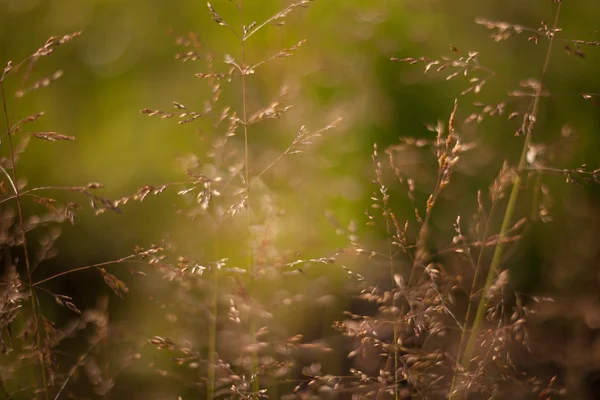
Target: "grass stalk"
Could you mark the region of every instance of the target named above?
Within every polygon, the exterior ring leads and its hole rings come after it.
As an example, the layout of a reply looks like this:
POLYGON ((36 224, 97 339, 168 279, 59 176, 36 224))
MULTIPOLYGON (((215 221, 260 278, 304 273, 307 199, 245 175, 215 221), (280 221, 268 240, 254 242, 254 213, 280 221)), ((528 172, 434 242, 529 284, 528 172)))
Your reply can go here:
MULTIPOLYGON (((376 178, 381 196, 383 215, 385 222, 388 251, 386 257, 389 263, 390 279, 393 286, 396 280, 393 261, 394 255, 391 236, 392 232, 390 219, 393 218, 392 212, 389 205, 389 195, 386 187, 383 181, 383 176, 381 164, 378 158, 378 146, 375 144, 372 158, 375 165, 376 178)), ((396 308, 396 302, 395 295, 392 295, 392 300, 393 336, 393 343, 391 347, 393 352, 393 368, 394 390, 394 399, 398 400, 399 397, 397 385, 398 357, 397 345, 398 337, 397 315, 396 308)), ((386 364, 386 370, 388 370, 392 359, 391 353, 389 354, 386 364)), ((381 389, 377 394, 377 399, 380 399, 381 389)), ((400 315, 405 315, 403 310, 400 315)), ((386 382, 382 380, 382 385, 386 382)), ((402 308, 406 305, 403 303, 402 308)))
MULTIPOLYGON (((216 348, 217 324, 218 314, 218 302, 219 286, 218 275, 220 264, 215 264, 211 272, 211 298, 209 327, 208 360, 208 371, 207 394, 207 399, 211 400, 214 399, 215 393, 216 363, 216 357, 217 353, 216 348)), ((214 245, 215 249, 215 255, 218 256, 219 252, 219 246, 218 233, 215 237, 215 241, 214 245)))
MULTIPOLYGON (((397 373, 399 365, 398 360, 398 352, 397 348, 398 336, 398 330, 396 312, 396 305, 395 296, 392 296, 393 339, 393 343, 392 348, 394 352, 394 369, 393 373, 394 385, 394 396, 395 400, 399 400, 399 396, 397 384, 397 373)), ((391 230, 389 218, 389 209, 386 212, 386 229, 388 240, 388 253, 391 282, 395 282, 394 273, 392 244, 391 237, 390 239, 391 230)))
MULTIPOLYGON (((250 192, 251 184, 249 174, 249 147, 248 124, 247 97, 246 66, 246 54, 245 42, 248 37, 245 33, 244 18, 244 1, 240 0, 239 5, 240 26, 242 34, 239 36, 241 48, 241 79, 242 101, 242 113, 244 136, 244 172, 246 188, 247 232, 247 264, 250 277, 250 289, 249 291, 251 298, 254 292, 255 278, 254 262, 252 251, 252 247, 250 205, 250 192)), ((260 388, 260 384, 258 376, 259 369, 258 362, 258 355, 256 350, 253 350, 252 361, 252 374, 254 377, 252 387, 254 394, 257 394, 260 388)), ((251 341, 252 345, 256 343, 256 318, 251 314, 249 328, 251 341)))

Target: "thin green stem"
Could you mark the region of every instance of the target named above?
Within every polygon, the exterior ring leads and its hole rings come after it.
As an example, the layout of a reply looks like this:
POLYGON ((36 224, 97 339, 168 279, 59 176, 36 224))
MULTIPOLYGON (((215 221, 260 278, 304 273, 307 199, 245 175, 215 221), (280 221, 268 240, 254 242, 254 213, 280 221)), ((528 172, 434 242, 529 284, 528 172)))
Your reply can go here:
MULTIPOLYGON (((500 230, 499 237, 493 256, 491 264, 483 290, 478 305, 473 324, 460 364, 464 371, 468 371, 470 363, 475 351, 478 333, 483 323, 486 303, 486 295, 496 276, 501 261, 503 256, 504 245, 503 240, 511 225, 512 218, 515 211, 522 180, 522 175, 526 168, 527 164, 526 156, 529 149, 532 134, 539 111, 544 81, 548 68, 554 41, 554 33, 549 36, 549 43, 542 71, 540 82, 536 90, 536 94, 534 100, 529 125, 526 134, 516 175, 509 200, 500 230)), ((562 3, 558 3, 553 28, 553 33, 557 27, 562 3)), ((451 398, 460 397, 465 397, 463 393, 453 393, 455 388, 454 385, 451 389, 451 398)))
MULTIPOLYGON (((215 396, 216 361, 216 341, 217 331, 218 309, 218 291, 219 285, 218 276, 218 272, 220 268, 220 263, 218 263, 213 266, 211 273, 211 289, 212 293, 211 304, 211 310, 209 324, 208 362, 208 374, 207 397, 208 400, 213 400, 215 396)), ((219 245, 218 232, 215 236, 214 249, 215 247, 215 256, 218 257, 219 251, 219 245)))
MULTIPOLYGON (((475 289, 482 270, 481 264, 483 253, 483 247, 479 253, 476 265, 473 279, 469 295, 469 299, 467 307, 467 310, 463 325, 463 329, 461 331, 461 335, 454 373, 451 388, 451 393, 458 382, 460 363, 463 352, 464 344, 467 334, 467 330, 469 322, 472 318, 473 307, 472 305, 471 298, 475 293, 475 289)), ((491 220, 495 210, 497 202, 493 202, 487 219, 482 237, 482 243, 487 239, 491 224, 491 220)))
MULTIPOLYGON (((392 347, 394 354, 394 369, 393 373, 394 385, 394 395, 395 400, 399 400, 399 392, 397 386, 398 360, 398 352, 396 347, 398 340, 398 332, 396 312, 396 305, 395 296, 392 296, 392 303, 393 325, 393 343, 392 347)), ((394 273, 392 241, 390 237, 391 231, 390 233, 389 209, 388 209, 385 216, 386 218, 386 228, 388 243, 389 264, 391 281, 393 283, 395 282, 394 273)))
MULTIPOLYGON (((251 185, 249 177, 249 148, 248 125, 247 98, 247 89, 245 63, 245 40, 248 36, 240 38, 241 48, 241 66, 242 102, 242 114, 244 134, 244 161, 245 167, 244 171, 246 188, 247 232, 247 262, 250 279, 250 294, 252 295, 254 291, 255 281, 255 276, 254 263, 252 251, 250 204, 250 189, 251 185)), ((254 350, 252 357, 253 391, 256 396, 260 388, 258 358, 258 352, 254 350)), ((251 315, 249 329, 252 343, 256 344, 256 317, 251 315)), ((242 33, 244 30, 244 13, 243 0, 240 0, 239 6, 240 22, 242 33)))
POLYGON ((44 279, 36 282, 32 284, 33 287, 37 286, 49 281, 68 274, 76 272, 90 269, 95 268, 99 269, 101 267, 114 264, 118 264, 127 262, 134 263, 140 263, 146 265, 146 262, 136 261, 128 261, 133 258, 138 256, 134 253, 133 255, 129 255, 116 260, 108 261, 86 266, 79 267, 61 272, 44 279))
POLYGON ((95 340, 89 347, 86 352, 81 355, 76 363, 70 370, 66 378, 56 394, 53 400, 58 400, 68 384, 71 379, 75 374, 77 370, 81 367, 89 355, 93 350, 100 342, 100 340, 95 340))

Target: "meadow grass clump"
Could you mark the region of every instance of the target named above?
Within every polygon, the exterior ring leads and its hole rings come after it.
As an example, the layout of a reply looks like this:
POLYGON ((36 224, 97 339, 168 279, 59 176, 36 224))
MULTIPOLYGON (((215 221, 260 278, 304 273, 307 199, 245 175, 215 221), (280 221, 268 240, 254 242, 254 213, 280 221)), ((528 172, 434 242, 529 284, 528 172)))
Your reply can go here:
MULTIPOLYGON (((542 107, 549 99, 561 101, 561 94, 553 92, 547 78, 556 41, 560 42, 567 54, 585 58, 583 46, 599 46, 598 41, 573 39, 560 28, 561 1, 554 1, 555 17, 552 24, 542 23, 539 29, 477 17, 476 23, 492 31, 491 40, 498 42, 520 36, 539 46, 547 45, 538 77, 521 80, 519 88, 508 92, 508 98, 491 104, 474 101, 475 112, 468 113, 470 96, 480 96, 498 74, 480 61, 486 56, 475 51, 466 53, 451 45, 455 57, 392 59, 400 62, 425 64, 425 72, 445 74, 446 80, 467 79, 467 86, 458 93, 447 122, 427 125, 432 137, 402 137, 400 143, 386 148, 383 156, 376 144, 373 154, 376 187, 367 216, 367 225, 382 231, 388 242, 374 247, 354 239, 349 246, 360 258, 368 258, 371 265, 387 272, 360 278, 358 298, 375 306, 369 314, 348 311, 346 320, 337 323, 339 330, 351 340, 352 350, 347 356, 354 361, 349 375, 335 380, 335 392, 349 392, 361 398, 425 399, 440 398, 595 398, 582 377, 575 378, 570 371, 578 361, 564 362, 547 351, 549 346, 566 350, 571 346, 545 331, 550 315, 557 317, 553 304, 570 301, 560 293, 528 291, 519 286, 519 277, 524 275, 511 266, 516 249, 525 247, 542 224, 551 224, 553 200, 547 182, 554 173, 564 174, 571 183, 573 174, 578 175, 577 182, 598 183, 598 169, 550 167, 547 162, 557 158, 547 140, 537 126, 561 131, 564 140, 571 134, 568 125, 554 127, 545 122, 542 107), (474 130, 501 117, 515 122, 509 137, 521 143, 520 155, 516 161, 502 152, 503 148, 479 149, 486 139, 475 135, 474 130), (502 167, 486 193, 481 187, 474 201, 461 198, 467 175, 476 176, 478 152, 487 151, 488 160, 500 160, 502 167), (414 211, 413 215, 401 217, 394 204, 398 184, 414 211), (463 215, 457 213, 451 226, 439 226, 452 211, 452 204, 463 215), (424 159, 428 152, 434 154, 436 162, 435 173, 431 173, 424 159), (473 204, 471 211, 461 203, 473 204)), ((586 100, 593 100, 597 95, 582 92, 574 94, 586 100)))
MULTIPOLYGON (((4 131, 1 142, 2 197, 0 201, 2 224, 2 283, 0 289, 0 345, 3 359, 0 380, 0 392, 4 398, 59 398, 75 373, 85 368, 90 351, 104 342, 107 336, 107 300, 100 298, 96 307, 80 310, 69 295, 57 293, 46 284, 68 272, 49 275, 42 265, 57 255, 56 243, 61 234, 60 224, 75 223, 77 213, 83 208, 79 203, 82 199, 90 203, 97 214, 107 211, 122 212, 115 202, 95 193, 104 186, 96 181, 82 186, 42 186, 30 187, 18 164, 31 139, 51 142, 74 141, 75 136, 37 128, 45 113, 41 111, 27 116, 27 111, 19 108, 20 100, 50 86, 64 74, 62 70, 55 71, 52 75, 35 79, 36 65, 52 54, 60 47, 78 37, 81 32, 50 37, 43 46, 19 63, 8 62, 0 78, 4 131), (79 334, 86 336, 90 346, 78 356, 71 354, 63 344, 79 334), (70 313, 69 323, 59 324, 53 320, 59 307, 70 313), (61 193, 73 194, 65 198, 61 193), (73 363, 71 357, 80 359, 73 363)), ((120 294, 128 291, 125 284, 99 264, 82 267, 75 270, 97 270, 109 287, 120 294)), ((125 262, 139 255, 131 255, 115 262, 125 262)), ((96 379, 99 388, 104 382, 100 379, 96 379)))
MULTIPOLYGON (((281 228, 278 216, 284 208, 264 179, 288 157, 303 153, 307 147, 338 123, 339 119, 320 129, 313 130, 301 125, 280 153, 267 161, 251 154, 259 148, 252 143, 264 121, 282 118, 290 109, 288 89, 284 84, 266 105, 251 105, 249 92, 257 90, 252 82, 265 66, 294 55, 305 44, 304 39, 284 49, 278 49, 265 59, 257 61, 247 47, 257 33, 284 24, 290 12, 309 6, 310 1, 304 0, 292 3, 261 22, 248 22, 245 17, 245 1, 231 2, 224 11, 207 2, 209 18, 238 43, 228 54, 198 49, 203 47, 195 33, 177 37, 175 41, 185 49, 175 57, 180 60, 204 65, 195 77, 208 84, 208 97, 198 109, 178 101, 173 102, 174 112, 145 108, 141 113, 163 119, 177 119, 180 125, 197 122, 210 142, 206 155, 190 155, 183 161, 186 173, 190 179, 178 193, 186 203, 179 212, 196 222, 207 240, 189 252, 205 254, 203 259, 192 259, 189 255, 177 256, 178 264, 167 265, 168 258, 159 262, 167 278, 179 287, 174 291, 178 320, 192 322, 182 324, 169 333, 180 337, 158 335, 149 341, 158 348, 175 351, 177 364, 201 372, 190 382, 207 398, 278 398, 285 395, 291 384, 284 381, 298 369, 297 360, 303 352, 303 358, 314 358, 329 348, 319 343, 303 343, 302 335, 290 333, 277 317, 298 300, 298 295, 276 288, 311 264, 331 264, 333 257, 302 259, 292 258, 277 247, 277 233, 281 228)), ((165 299, 159 299, 160 304, 169 304, 165 299)))

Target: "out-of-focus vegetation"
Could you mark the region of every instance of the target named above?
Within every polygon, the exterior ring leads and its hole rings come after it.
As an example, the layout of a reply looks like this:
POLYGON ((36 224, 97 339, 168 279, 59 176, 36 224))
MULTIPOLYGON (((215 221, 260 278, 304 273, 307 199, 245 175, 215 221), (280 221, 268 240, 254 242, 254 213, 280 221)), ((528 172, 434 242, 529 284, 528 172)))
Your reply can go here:
POLYGON ((44 261, 32 267, 28 281, 16 204, 11 185, 13 168, 5 127, 1 144, 4 235, 2 262, 6 277, 14 264, 20 277, 19 296, 7 299, 30 313, 3 310, 2 396, 52 398, 223 398, 447 398, 450 392, 500 398, 596 398, 599 372, 598 219, 599 37, 600 9, 593 0, 560 4, 558 30, 552 30, 559 4, 548 1, 521 2, 351 0, 291 2, 279 0, 205 2, 0 0, 0 62, 17 64, 43 45, 49 37, 82 32, 28 69, 28 62, 7 76, 4 85, 9 126, 26 116, 45 111, 28 132, 57 132, 77 139, 48 143, 34 136, 17 163, 18 190, 47 187, 58 208, 22 195, 24 221, 30 224, 28 252, 44 261), (30 218, 47 210, 63 214, 70 201, 83 205, 71 223, 60 224, 60 229, 30 218), (459 360, 472 326, 481 334, 473 359, 459 360), (498 237, 516 176, 519 195, 507 229, 498 237), (474 314, 465 319, 469 302, 474 311, 482 297, 487 300, 483 326, 473 325, 474 314), (492 264, 511 273, 483 284, 492 264), (55 77, 49 85, 18 96, 14 95, 46 77, 55 77), (525 163, 518 164, 529 128, 532 136, 525 163), (259 24, 292 4, 298 5, 263 27, 259 24), (42 334, 30 352, 36 324, 42 334), (209 116, 187 121, 210 106, 209 116), (252 34, 242 45, 243 23, 252 34), (49 349, 38 360, 34 347, 49 349), (28 293, 31 283, 36 287, 31 305, 28 293), (498 243, 505 248, 493 262, 498 243))

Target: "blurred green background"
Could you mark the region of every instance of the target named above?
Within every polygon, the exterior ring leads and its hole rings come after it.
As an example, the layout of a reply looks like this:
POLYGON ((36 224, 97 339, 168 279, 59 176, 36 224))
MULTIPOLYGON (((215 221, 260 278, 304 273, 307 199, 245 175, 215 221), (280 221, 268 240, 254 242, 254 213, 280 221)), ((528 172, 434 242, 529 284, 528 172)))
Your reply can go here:
MULTIPOLYGON (((289 58, 274 59, 247 79, 249 113, 268 105, 286 85, 293 108, 279 119, 250 126, 251 175, 255 175, 284 151, 302 125, 314 131, 341 117, 344 121, 318 139, 301 154, 287 157, 262 177, 261 192, 269 195, 279 216, 270 231, 278 251, 289 259, 330 256, 349 243, 325 215, 333 215, 343 227, 356 220, 357 234, 375 248, 384 247, 385 227, 367 228, 364 214, 374 190, 371 157, 374 142, 383 150, 401 137, 434 138, 424 125, 447 120, 455 99, 469 84, 464 76, 446 81, 447 72, 423 74, 423 66, 391 62, 392 57, 456 58, 478 50, 480 63, 496 72, 479 95, 468 94, 459 99, 459 121, 479 109, 474 103, 498 104, 525 79, 540 77, 547 41, 534 45, 527 32, 496 43, 489 38, 491 32, 474 22, 477 16, 538 29, 541 19, 551 23, 555 7, 548 1, 469 1, 318 0, 291 13, 284 26, 268 26, 250 39, 246 49, 248 63, 256 63, 304 39, 308 41, 289 58)), ((0 62, 18 61, 30 55, 50 37, 82 30, 82 35, 39 61, 27 82, 31 83, 61 68, 65 73, 58 81, 16 100, 11 94, 21 83, 18 78, 7 81, 9 117, 13 120, 42 110, 47 112, 34 129, 76 136, 77 141, 49 143, 33 140, 19 162, 19 174, 27 177, 27 187, 50 185, 71 186, 96 181, 106 184, 101 196, 114 199, 135 193, 142 186, 187 181, 181 160, 195 153, 202 161, 218 131, 202 120, 184 125, 139 113, 145 108, 175 112, 173 100, 199 111, 210 94, 205 81, 193 74, 206 71, 205 54, 214 54, 214 71, 225 73, 224 54, 240 59, 240 44, 229 30, 212 22, 205 2, 149 0, 0 0, 0 62), (186 49, 176 46, 175 38, 196 33, 200 60, 183 63, 173 57, 186 49)), ((176 211, 186 204, 171 188, 163 194, 122 206, 123 215, 108 212, 97 217, 89 207, 78 215, 75 226, 64 225, 57 247, 60 254, 35 271, 39 280, 65 269, 116 259, 131 253, 136 245, 147 247, 166 238, 176 253, 192 258, 214 260, 228 256, 235 263, 244 260, 244 218, 239 217, 217 242, 207 220, 192 221, 176 211)), ((598 187, 566 185, 559 174, 543 178, 553 196, 555 221, 527 238, 513 263, 535 273, 522 279, 536 290, 565 293, 594 291, 598 284, 597 272, 590 268, 598 258, 598 187)), ((585 58, 567 54, 563 42, 557 40, 547 77, 547 87, 554 93, 543 101, 534 141, 558 148, 559 168, 574 168, 585 163, 592 169, 598 168, 600 112, 579 93, 600 93, 599 50, 584 47, 585 58), (560 141, 565 126, 578 138, 567 146, 560 141)), ((448 189, 434 221, 437 246, 450 242, 457 214, 469 219, 476 211, 476 190, 486 191, 505 160, 516 164, 523 138, 513 136, 520 122, 489 116, 480 124, 459 124, 461 137, 478 145, 457 169, 456 185, 448 189)), ((100 295, 108 294, 112 318, 126 330, 137 331, 141 344, 152 335, 168 331, 166 313, 148 297, 172 296, 169 283, 151 274, 143 279, 130 274, 126 266, 109 269, 133 289, 123 301, 104 288, 99 275, 88 271, 55 280, 52 288, 74 297, 82 307, 92 306, 100 295)), ((279 314, 290 333, 299 330, 315 339, 335 335, 330 325, 352 302, 346 289, 347 275, 336 265, 317 265, 305 277, 264 287, 273 292, 282 284, 287 292, 306 296, 294 311, 284 310, 279 314), (322 320, 310 315, 316 303, 322 312, 322 320)), ((594 0, 565 4, 560 23, 568 39, 596 40, 600 9, 594 0)), ((435 155, 422 154, 399 162, 416 175, 417 199, 423 207, 435 176, 435 155)), ((279 0, 245 1, 245 22, 262 21, 290 3, 279 0)), ((221 104, 241 110, 240 82, 236 77, 230 83, 222 81, 221 104)), ((403 220, 414 218, 403 188, 389 180, 396 212, 403 220)), ((216 0, 211 4, 236 30, 240 23, 235 9, 229 1, 216 0)), ((156 382, 146 392, 136 387, 135 398, 162 398, 178 391, 156 382)), ((377 277, 377 263, 347 258, 348 267, 377 277)), ((526 101, 518 98, 507 105, 508 112, 525 108, 526 101)), ((134 396, 122 382, 113 396, 134 396)), ((332 370, 341 371, 342 357, 328 361, 332 370)), ((525 195, 521 215, 527 215, 530 206, 525 195)), ((241 128, 232 147, 241 148, 241 128)), ((76 194, 56 193, 58 199, 69 199, 76 194)))

